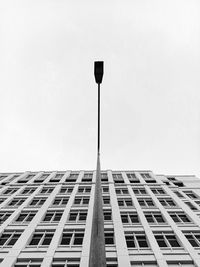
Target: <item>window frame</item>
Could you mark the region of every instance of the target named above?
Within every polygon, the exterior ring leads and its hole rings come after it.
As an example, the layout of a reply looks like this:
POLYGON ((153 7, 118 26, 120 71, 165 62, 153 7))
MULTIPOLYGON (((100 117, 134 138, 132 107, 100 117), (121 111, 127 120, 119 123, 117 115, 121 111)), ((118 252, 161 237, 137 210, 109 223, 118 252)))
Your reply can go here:
POLYGON ((82 247, 85 233, 84 229, 64 229, 63 231, 59 245, 59 247, 71 247, 69 248, 76 247, 82 247), (69 244, 62 244, 64 238, 69 239, 69 244), (75 240, 78 239, 82 239, 81 244, 75 244, 75 240), (63 236, 66 235, 66 237, 63 236), (67 236, 68 234, 68 238, 67 236))
POLYGON ((167 223, 161 212, 144 212, 145 217, 148 223, 154 225, 166 225, 167 223), (157 220, 158 216, 159 216, 161 217, 163 221, 162 222, 157 220), (152 221, 150 221, 146 218, 149 216, 151 216, 152 221))
POLYGON ((6 241, 1 245, 0 243, 0 247, 3 248, 8 248, 14 246, 16 242, 17 242, 21 235, 23 231, 21 230, 16 230, 12 229, 14 230, 6 230, 2 233, 1 233, 0 237, 0 241, 2 240, 2 236, 5 235, 9 235, 10 233, 10 236, 5 238, 6 241), (16 240, 16 236, 17 234, 17 238, 16 240), (11 245, 8 243, 12 243, 11 245), (13 244, 14 239, 15 241, 13 244))
POLYGON ((41 221, 41 223, 47 224, 50 223, 59 223, 60 220, 61 220, 64 210, 47 210, 47 211, 41 221), (58 220, 54 220, 58 217, 59 219, 59 220, 57 219, 58 220), (49 220, 46 219, 49 217, 49 220))
POLYGON ((138 212, 128 211, 121 211, 120 213, 122 224, 127 225, 137 225, 141 224, 139 217, 137 213, 138 212), (127 222, 124 222, 122 217, 125 216, 126 216, 127 222), (131 216, 134 216, 135 217, 134 220, 133 220, 131 216), (135 220, 137 221, 134 221, 135 220))
POLYGON ((154 235, 155 240, 156 238, 157 243, 161 250, 162 249, 171 249, 169 250, 183 249, 182 243, 181 242, 175 234, 176 233, 170 232, 155 232, 154 235), (162 242, 164 241, 163 245, 164 244, 167 246, 160 246, 157 238, 155 237, 163 237, 162 238, 162 241, 161 238, 160 238, 160 242, 162 242), (180 245, 178 246, 172 246, 169 240, 171 240, 174 239, 173 241, 174 241, 178 244, 180 245), (169 237, 171 238, 173 239, 169 239, 169 237))
POLYGON ((35 231, 31 237, 27 246, 27 248, 42 248, 47 247, 51 244, 55 231, 56 230, 35 230, 35 231), (39 240, 38 244, 35 244, 31 245, 31 244, 35 238, 36 241, 37 240, 39 240), (49 240, 50 238, 50 240, 49 244, 44 244, 43 246, 43 243, 47 241, 48 240, 49 240), (36 238, 36 236, 40 236, 38 235, 42 236, 40 238, 36 238), (48 239, 47 237, 48 235, 48 239))
POLYGON ((143 232, 137 232, 129 231, 125 231, 125 237, 127 249, 129 250, 131 249, 140 251, 141 250, 147 250, 151 249, 150 246, 148 239, 145 233, 143 232), (145 242, 145 246, 141 246, 141 239, 142 240, 143 240, 142 242, 145 242), (134 244, 134 246, 129 246, 128 243, 129 242, 134 244))

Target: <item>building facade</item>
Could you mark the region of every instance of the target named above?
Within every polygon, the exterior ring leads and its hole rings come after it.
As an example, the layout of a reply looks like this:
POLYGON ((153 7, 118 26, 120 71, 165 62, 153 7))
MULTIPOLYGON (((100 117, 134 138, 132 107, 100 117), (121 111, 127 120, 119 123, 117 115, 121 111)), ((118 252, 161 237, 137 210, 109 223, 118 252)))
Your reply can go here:
MULTIPOLYGON (((194 176, 174 176, 156 175, 149 171, 109 171, 101 171, 104 220, 104 230, 106 249, 106 261, 108 267, 129 267, 133 266, 142 267, 153 267, 157 266, 164 267, 185 267, 200 266, 200 179, 194 176)), ((96 171, 71 171, 61 172, 50 172, 0 173, 0 266, 11 267, 48 267, 88 267, 89 253, 94 200, 94 195, 96 171)))

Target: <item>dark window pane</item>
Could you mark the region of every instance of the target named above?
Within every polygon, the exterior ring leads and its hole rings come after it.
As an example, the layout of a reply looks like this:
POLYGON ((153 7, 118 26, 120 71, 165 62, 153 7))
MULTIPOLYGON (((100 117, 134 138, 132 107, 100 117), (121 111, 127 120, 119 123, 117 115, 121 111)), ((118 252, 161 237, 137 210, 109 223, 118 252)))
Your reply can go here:
POLYGON ((164 222, 165 222, 162 216, 160 215, 154 215, 155 219, 156 217, 157 222, 163 223, 164 222))
POLYGON ((2 234, 0 240, 0 246, 1 246, 8 240, 11 235, 12 234, 2 234))
POLYGON ((127 247, 130 248, 134 248, 135 246, 134 237, 132 236, 125 236, 126 240, 127 247))
POLYGON ((105 233, 105 244, 109 245, 110 243, 110 245, 114 244, 114 233, 105 233))
POLYGON ((29 245, 38 245, 41 238, 42 238, 42 234, 35 234, 32 239, 29 245))
POLYGON ((140 247, 148 247, 148 242, 147 244, 146 237, 144 236, 136 236, 138 243, 140 247))
POLYGON ((154 223, 154 220, 152 215, 150 213, 149 215, 145 215, 146 218, 149 223, 154 223))
POLYGON ((183 222, 190 222, 190 221, 186 215, 182 214, 179 215, 179 216, 183 222))
POLYGON ((122 222, 124 223, 128 223, 129 222, 128 217, 128 215, 121 215, 122 222))
POLYGON ((45 237, 42 243, 43 246, 48 245, 50 244, 53 236, 53 234, 45 234, 45 237))
POLYGON ((137 215, 131 215, 129 216, 132 223, 139 223, 139 220, 137 215))
POLYGON ((61 245, 69 245, 70 243, 70 241, 72 237, 72 233, 64 233, 62 238, 61 245))
POLYGON ((14 234, 10 241, 9 241, 7 245, 12 246, 10 245, 14 245, 20 236, 20 234, 14 234))
POLYGON ((84 234, 82 233, 75 233, 74 241, 74 245, 82 245, 83 239, 84 234))
POLYGON ((171 247, 180 247, 180 246, 177 240, 176 241, 176 237, 171 235, 169 235, 165 237, 167 238, 169 243, 170 243, 171 247))
POLYGON ((155 236, 156 239, 159 246, 160 247, 167 247, 167 245, 165 241, 163 236, 162 235, 158 236, 159 235, 155 236))
POLYGON ((173 222, 180 222, 180 221, 176 214, 170 214, 171 218, 175 221, 173 222))

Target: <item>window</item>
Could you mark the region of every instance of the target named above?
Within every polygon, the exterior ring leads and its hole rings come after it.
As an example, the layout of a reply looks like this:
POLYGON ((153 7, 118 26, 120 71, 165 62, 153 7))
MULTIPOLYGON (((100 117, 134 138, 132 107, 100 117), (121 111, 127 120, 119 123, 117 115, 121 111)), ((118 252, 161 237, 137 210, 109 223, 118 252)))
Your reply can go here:
POLYGON ((183 224, 186 223, 191 223, 191 221, 187 216, 185 213, 181 212, 170 212, 169 214, 174 221, 174 222, 183 224))
POLYGON ((132 183, 140 183, 140 181, 136 176, 134 173, 126 173, 127 176, 131 184, 132 183))
POLYGON ((12 213, 13 212, 7 211, 1 211, 0 214, 0 225, 8 219, 6 218, 9 218, 12 213))
POLYGON ((194 199, 198 199, 198 196, 194 193, 191 191, 184 191, 184 192, 189 198, 194 199))
POLYGON ((57 197, 54 199, 53 206, 62 206, 67 204, 69 199, 68 197, 57 197))
POLYGON ((8 180, 6 181, 10 183, 12 181, 19 177, 21 174, 16 174, 18 175, 15 175, 8 180))
POLYGON ((34 180, 34 183, 41 183, 51 174, 43 174, 43 175, 34 180))
POLYGON ((181 247, 179 243, 176 238, 176 236, 172 233, 158 233, 154 235, 157 242, 159 246, 159 247, 164 248, 166 247, 171 248, 176 248, 181 247))
POLYGON ((161 195, 166 194, 164 190, 161 188, 151 188, 151 190, 154 194, 159 195, 161 195))
POLYGON ((52 263, 51 267, 79 267, 80 265, 80 259, 72 258, 67 259, 65 258, 54 258, 52 263))
POLYGON ((70 183, 75 183, 78 177, 78 173, 74 173, 72 172, 69 177, 68 176, 65 180, 65 182, 70 183))
POLYGON ((157 267, 158 266, 156 262, 155 261, 151 262, 153 261, 150 262, 150 261, 146 262, 131 262, 131 266, 138 267, 157 267))
POLYGON ((147 184, 148 183, 156 183, 156 180, 152 179, 150 180, 145 180, 147 184))
POLYGON ((121 194, 129 194, 128 189, 126 188, 117 188, 115 189, 116 193, 116 194, 120 195, 121 194))
POLYGON ((107 173, 101 173, 101 182, 108 182, 108 178, 107 173))
POLYGON ((75 197, 74 204, 75 205, 80 205, 78 206, 84 205, 88 205, 89 203, 89 198, 87 197, 75 197))
POLYGON ((56 176, 52 178, 48 181, 54 183, 58 183, 62 178, 64 175, 64 173, 58 173, 55 175, 56 176))
POLYGON ((17 259, 17 261, 14 266, 15 267, 40 267, 42 263, 43 259, 38 259, 36 258, 32 259, 28 258, 26 259, 17 259))
POLYGON ((195 267, 195 266, 192 261, 183 261, 185 262, 181 261, 173 261, 169 262, 167 261, 168 266, 171 267, 195 267))
POLYGON ((149 208, 150 207, 155 207, 155 206, 152 200, 151 199, 147 199, 143 198, 145 199, 138 199, 138 201, 141 207, 149 208))
POLYGON ((21 205, 26 199, 27 198, 15 198, 13 199, 12 199, 10 203, 7 205, 10 207, 17 207, 21 205))
POLYGON ((106 258, 106 267, 118 267, 117 260, 117 258, 106 258))
POLYGON ((180 198, 184 198, 184 196, 178 191, 174 191, 175 194, 180 198))
POLYGON ((118 198, 118 205, 121 207, 133 207, 133 203, 131 198, 118 198))
POLYGON ((191 210, 198 210, 193 204, 187 201, 184 202, 184 203, 189 206, 191 210))
POLYGON ((109 193, 109 187, 107 186, 103 186, 102 188, 102 192, 105 193, 109 193))
POLYGON ((176 181, 177 180, 173 177, 168 177, 167 176, 168 180, 172 181, 176 181))
POLYGON ((6 199, 7 198, 0 198, 0 204, 4 202, 6 199))
POLYGON ((119 174, 113 174, 113 177, 114 183, 124 183, 124 178, 123 180, 122 174, 118 173, 119 174))
POLYGON ((84 234, 84 230, 82 229, 77 229, 75 230, 64 230, 63 233, 60 245, 63 246, 67 246, 71 247, 76 246, 81 246, 83 242, 84 234))
POLYGON ((171 199, 159 199, 160 203, 165 207, 169 208, 172 207, 176 207, 176 206, 175 202, 171 199))
POLYGON ((94 173, 84 173, 84 175, 82 179, 82 182, 92 182, 93 174, 94 173))
POLYGON ((47 212, 44 218, 43 217, 43 222, 48 223, 55 223, 59 222, 62 216, 63 212, 63 210, 59 210, 55 211, 47 211, 47 212))
POLYGON ((37 207, 43 205, 47 198, 43 198, 42 196, 42 198, 36 197, 31 201, 30 206, 35 207, 37 207))
POLYGON ((190 233, 185 233, 185 236, 193 247, 200 247, 200 234, 198 231, 197 233, 193 232, 188 232, 190 233))
POLYGON ((91 187, 87 186, 79 186, 78 191, 78 193, 84 193, 87 194, 85 193, 89 194, 91 190, 91 187))
POLYGON ((1 175, 0 177, 0 181, 6 178, 7 177, 9 176, 7 175, 1 175))
POLYGON ((50 245, 52 239, 54 234, 54 231, 52 230, 48 230, 44 231, 42 230, 38 230, 37 232, 37 229, 33 236, 30 243, 29 243, 28 247, 42 247, 50 245))
POLYGON ((131 212, 121 212, 121 219, 123 224, 138 224, 140 223, 137 213, 131 212))
POLYGON ((196 204, 200 206, 200 201, 195 201, 196 204))
POLYGON ((104 221, 112 221, 112 212, 108 210, 104 210, 103 213, 104 217, 104 221))
POLYGON ((183 182, 179 181, 175 181, 173 182, 174 184, 175 185, 179 187, 184 187, 184 186, 183 182))
POLYGON ((3 193, 3 195, 11 195, 15 193, 19 188, 9 187, 11 188, 6 189, 3 193))
POLYGON ((114 245, 115 244, 114 233, 115 232, 108 230, 110 229, 106 229, 104 233, 105 241, 105 245, 114 245))
POLYGON ((32 221, 33 218, 37 212, 35 211, 22 211, 15 221, 13 222, 16 223, 21 223, 19 224, 24 223, 30 223, 28 222, 32 221))
POLYGON ((26 183, 30 180, 35 176, 35 174, 33 175, 29 175, 25 177, 24 177, 17 181, 17 183, 26 183))
POLYGON ((148 223, 153 224, 159 224, 157 225, 161 224, 166 223, 164 219, 163 218, 162 214, 158 212, 145 212, 144 214, 148 223))
POLYGON ((68 218, 68 222, 72 222, 75 223, 73 222, 80 223, 85 222, 87 217, 87 211, 81 210, 82 211, 78 210, 72 210, 72 212, 71 210, 68 218))
POLYGON ((3 232, 0 237, 0 247, 12 247, 16 242, 18 240, 22 233, 22 231, 14 230, 8 230, 4 232, 3 232))
POLYGON ((146 190, 143 188, 133 188, 133 190, 134 194, 139 195, 143 194, 147 194, 146 190))
POLYGON ((59 193, 62 194, 68 194, 72 193, 73 189, 73 187, 68 187, 64 186, 61 188, 59 193))
POLYGON ((43 187, 40 193, 41 194, 50 194, 53 190, 55 188, 51 187, 43 187))
POLYGON ((149 248, 148 242, 147 242, 145 234, 141 233, 125 232, 125 236, 126 242, 128 248, 132 248, 136 249, 135 248, 139 249, 143 248, 141 249, 149 248))
POLYGON ((103 196, 103 204, 106 205, 110 205, 110 197, 108 196, 103 196))
POLYGON ((141 173, 141 176, 145 179, 152 179, 152 178, 149 173, 141 173))
POLYGON ((36 187, 27 187, 23 190, 22 194, 25 195, 23 194, 28 195, 29 195, 33 193, 36 189, 36 187))

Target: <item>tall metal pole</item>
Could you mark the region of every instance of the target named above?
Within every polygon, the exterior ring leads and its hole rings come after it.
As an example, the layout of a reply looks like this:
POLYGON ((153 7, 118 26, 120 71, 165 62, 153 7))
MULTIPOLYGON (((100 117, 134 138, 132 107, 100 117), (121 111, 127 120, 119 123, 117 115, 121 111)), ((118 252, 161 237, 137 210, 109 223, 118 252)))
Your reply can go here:
POLYGON ((93 212, 92 230, 91 235, 90 253, 89 258, 89 267, 106 267, 106 255, 105 250, 104 227, 104 220, 103 211, 102 196, 101 179, 100 156, 100 83, 102 82, 103 72, 103 62, 99 61, 95 63, 95 78, 96 82, 98 85, 98 129, 97 152, 97 160, 96 175, 95 192, 93 212))

